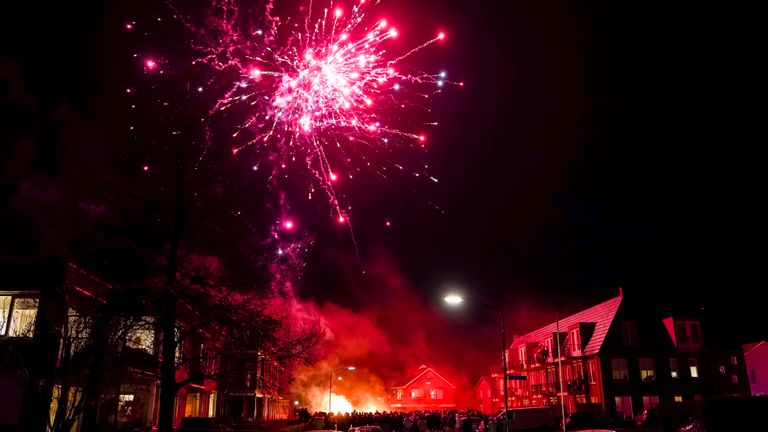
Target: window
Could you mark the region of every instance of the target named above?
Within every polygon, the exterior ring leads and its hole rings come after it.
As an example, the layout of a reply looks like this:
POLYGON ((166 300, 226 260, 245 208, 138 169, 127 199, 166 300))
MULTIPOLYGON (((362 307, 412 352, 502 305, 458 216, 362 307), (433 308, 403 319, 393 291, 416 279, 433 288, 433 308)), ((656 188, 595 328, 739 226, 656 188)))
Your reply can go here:
POLYGON ((689 362, 690 374, 691 378, 698 378, 698 372, 697 359, 695 358, 689 358, 689 362))
POLYGON ((396 392, 396 399, 399 400, 403 400, 404 394, 404 393, 402 389, 397 389, 396 392))
POLYGON ((526 368, 526 351, 525 346, 521 346, 519 349, 519 359, 521 364, 523 368, 526 368))
POLYGON ((32 337, 34 333, 35 322, 37 314, 38 304, 38 299, 30 297, 17 297, 13 295, 4 295, 0 297, 0 336, 17 337, 32 337))
POLYGON ((611 359, 612 367, 612 375, 614 381, 621 381, 625 382, 629 380, 627 363, 627 359, 618 358, 620 359, 611 359))
MULTIPOLYGON (((149 323, 140 323, 135 325, 135 327, 130 329, 126 334, 126 345, 131 348, 142 350, 150 354, 154 354, 154 330, 149 323)), ((150 318, 147 318, 147 322, 149 322, 150 318)))
POLYGON ((591 360, 587 362, 588 371, 587 369, 588 375, 588 382, 593 385, 596 381, 595 380, 596 375, 595 372, 595 364, 594 360, 591 360))
POLYGON ((726 369, 724 365, 720 365, 719 367, 719 371, 720 375, 725 375, 726 373, 726 369))
POLYGON ((675 379, 679 378, 679 370, 678 359, 674 358, 670 358, 669 360, 670 372, 671 378, 675 379))
POLYGON ((568 339, 569 343, 568 348, 571 355, 576 356, 581 355, 581 345, 580 332, 578 328, 570 330, 568 334, 568 339))
POLYGON ((630 396, 615 396, 616 410, 616 414, 619 419, 633 419, 632 405, 630 396))
POLYGON ((430 399, 437 400, 439 400, 443 399, 443 389, 441 388, 432 388, 434 389, 430 389, 430 399))
POLYGON ((732 365, 738 365, 738 360, 736 356, 731 356, 730 359, 732 365))
POLYGON ((699 321, 679 321, 675 324, 678 345, 701 345, 702 339, 700 325, 699 321))
POLYGON ((643 382, 651 382, 655 381, 655 364, 654 359, 650 358, 639 358, 640 375, 643 382))
POLYGON ((655 408, 658 404, 658 396, 654 395, 646 395, 648 396, 643 396, 643 408, 646 409, 651 409, 655 408))
POLYGON ((637 326, 635 322, 628 321, 628 322, 621 322, 622 336, 622 341, 624 345, 631 346, 637 344, 637 326))
POLYGON ((682 396, 678 395, 675 395, 674 398, 674 402, 682 402, 683 400, 682 396))
POLYGON ((414 399, 423 398, 424 396, 424 389, 420 388, 413 388, 415 389, 411 389, 411 398, 414 399))
POLYGON ((547 358, 544 360, 548 362, 551 361, 554 357, 553 352, 553 346, 554 346, 553 342, 553 338, 549 337, 551 338, 546 339, 544 344, 545 348, 547 351, 547 358))
POLYGON ((734 375, 731 375, 731 380, 733 384, 737 384, 739 383, 738 376, 736 374, 732 374, 734 375))

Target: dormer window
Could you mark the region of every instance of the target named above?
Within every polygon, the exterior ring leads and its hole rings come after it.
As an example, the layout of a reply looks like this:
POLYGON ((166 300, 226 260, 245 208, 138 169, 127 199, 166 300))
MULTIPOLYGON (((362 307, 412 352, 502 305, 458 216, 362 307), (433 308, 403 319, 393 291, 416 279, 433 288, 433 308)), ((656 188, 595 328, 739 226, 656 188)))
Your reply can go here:
POLYGON ((678 346, 691 348, 700 347, 702 340, 700 325, 699 321, 695 320, 684 320, 682 321, 677 321, 675 325, 676 337, 678 346))
POLYGON ((569 345, 568 346, 571 356, 577 356, 581 355, 581 340, 579 328, 576 328, 569 331, 568 336, 569 345))

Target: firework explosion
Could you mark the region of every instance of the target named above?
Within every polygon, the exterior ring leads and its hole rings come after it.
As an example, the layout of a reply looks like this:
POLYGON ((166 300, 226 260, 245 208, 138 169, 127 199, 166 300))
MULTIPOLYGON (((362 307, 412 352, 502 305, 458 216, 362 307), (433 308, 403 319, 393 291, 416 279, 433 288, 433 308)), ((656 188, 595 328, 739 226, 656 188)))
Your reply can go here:
MULTIPOLYGON (((375 154, 399 145, 424 146, 427 138, 423 129, 432 123, 412 124, 402 112, 417 107, 423 110, 425 101, 447 84, 446 73, 406 73, 400 64, 403 60, 422 49, 445 38, 443 31, 421 44, 397 55, 389 55, 387 50, 397 48, 393 41, 398 35, 398 30, 384 19, 370 19, 366 11, 376 5, 363 1, 347 10, 339 6, 314 8, 311 1, 299 9, 298 15, 277 16, 272 3, 267 4, 262 15, 247 13, 233 0, 216 1, 205 29, 196 28, 194 32, 200 36, 194 46, 199 55, 194 63, 209 66, 217 74, 211 83, 225 76, 232 79, 208 113, 208 141, 218 141, 212 131, 224 123, 231 131, 222 138, 235 154, 252 147, 261 159, 253 168, 258 170, 264 160, 272 170, 270 179, 286 178, 290 165, 298 163, 309 177, 302 177, 308 198, 312 199, 318 186, 326 194, 333 209, 333 217, 341 224, 349 223, 349 207, 344 208, 336 188, 341 179, 352 179, 361 166, 368 167, 383 176, 388 164, 404 171, 403 166, 375 154)), ((417 176, 437 181, 424 167, 412 172, 417 176)), ((153 61, 144 65, 149 70, 158 66, 153 61)))

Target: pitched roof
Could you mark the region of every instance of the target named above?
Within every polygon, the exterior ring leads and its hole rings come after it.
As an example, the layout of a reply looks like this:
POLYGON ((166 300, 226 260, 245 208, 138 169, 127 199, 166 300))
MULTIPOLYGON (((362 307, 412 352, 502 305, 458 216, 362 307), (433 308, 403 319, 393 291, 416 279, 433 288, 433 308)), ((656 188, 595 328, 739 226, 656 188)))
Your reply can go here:
MULTIPOLYGON (((565 331, 573 325, 583 322, 588 322, 595 323, 595 329, 588 343, 582 352, 585 355, 593 355, 599 352, 603 342, 622 300, 621 295, 572 315, 559 320, 559 325, 561 333, 565 331)), ((526 343, 540 343, 556 332, 557 326, 556 321, 552 323, 520 337, 516 338, 510 348, 516 348, 526 343)))
POLYGON ((419 366, 419 372, 409 380, 406 384, 402 386, 397 386, 393 388, 408 387, 415 381, 427 372, 431 372, 442 380, 446 383, 452 388, 456 388, 455 386, 439 374, 432 368, 425 365, 419 366))
POLYGON ((746 354, 750 352, 762 344, 766 344, 766 341, 761 341, 757 342, 743 345, 744 353, 746 354))

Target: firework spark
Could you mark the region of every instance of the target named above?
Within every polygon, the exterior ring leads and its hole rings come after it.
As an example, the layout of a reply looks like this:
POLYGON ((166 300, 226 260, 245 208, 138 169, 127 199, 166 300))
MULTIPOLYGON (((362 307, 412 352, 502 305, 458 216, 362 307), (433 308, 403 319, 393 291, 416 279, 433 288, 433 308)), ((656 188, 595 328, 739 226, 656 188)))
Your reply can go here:
MULTIPOLYGON (((272 2, 267 4, 262 15, 248 16, 235 0, 218 0, 213 6, 218 13, 210 15, 206 29, 195 29, 200 37, 195 46, 199 54, 195 63, 208 65, 216 74, 207 87, 222 76, 233 77, 209 112, 209 140, 213 140, 214 124, 226 121, 233 128, 226 138, 234 154, 253 147, 273 168, 273 180, 286 175, 287 165, 296 162, 305 165, 311 175, 306 185, 308 198, 312 198, 317 186, 326 193, 334 210, 334 219, 341 224, 350 224, 349 210, 342 207, 337 190, 340 180, 353 178, 358 161, 384 175, 387 163, 401 171, 403 167, 378 157, 371 163, 371 153, 404 144, 423 148, 427 139, 424 128, 435 123, 415 124, 404 111, 423 106, 428 98, 449 83, 444 72, 433 74, 404 71, 403 60, 424 48, 445 38, 445 33, 437 31, 434 37, 408 50, 402 50, 392 41, 399 36, 399 30, 384 19, 371 19, 366 11, 376 5, 363 1, 347 10, 339 6, 314 9, 311 1, 296 15, 276 16, 272 2), (389 49, 400 53, 390 56, 389 49)), ((413 172, 419 177, 435 178, 425 172, 413 172)))

